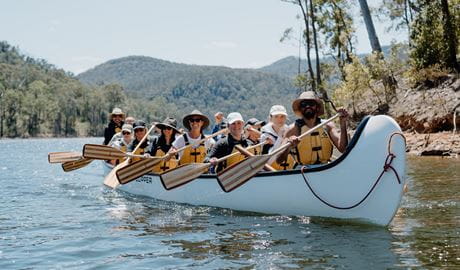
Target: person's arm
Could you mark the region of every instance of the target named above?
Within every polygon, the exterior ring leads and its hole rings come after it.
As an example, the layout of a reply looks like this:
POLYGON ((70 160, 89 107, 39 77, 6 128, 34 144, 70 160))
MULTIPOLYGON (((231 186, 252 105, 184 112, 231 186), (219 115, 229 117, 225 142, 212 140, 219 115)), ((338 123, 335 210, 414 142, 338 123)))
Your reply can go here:
POLYGON ((339 120, 340 118, 340 135, 336 129, 334 123, 330 122, 326 126, 327 131, 332 141, 339 151, 342 153, 345 151, 348 144, 347 122, 348 118, 348 113, 344 108, 340 108, 337 110, 340 115, 339 120))
POLYGON ((286 148, 284 151, 279 154, 276 160, 276 162, 280 164, 286 161, 291 148, 296 147, 300 141, 298 140, 297 136, 301 135, 300 134, 300 129, 295 125, 294 125, 286 132, 285 137, 286 138, 288 138, 288 142, 292 143, 291 144, 290 147, 286 148))

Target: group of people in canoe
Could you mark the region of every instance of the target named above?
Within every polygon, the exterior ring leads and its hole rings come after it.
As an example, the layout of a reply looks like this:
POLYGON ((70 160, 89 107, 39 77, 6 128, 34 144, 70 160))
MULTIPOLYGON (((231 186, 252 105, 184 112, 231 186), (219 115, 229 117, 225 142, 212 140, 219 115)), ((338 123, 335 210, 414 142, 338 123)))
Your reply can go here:
MULTIPOLYGON (((168 155, 169 158, 156 165, 151 171, 158 173, 162 173, 183 164, 208 162, 212 164, 211 172, 218 172, 244 159, 246 155, 239 153, 238 147, 246 148, 251 155, 267 154, 289 141, 291 146, 267 162, 274 170, 288 170, 300 165, 314 166, 330 162, 334 146, 341 152, 345 151, 348 144, 347 126, 348 112, 342 108, 338 109, 340 126, 339 131, 332 121, 317 130, 299 140, 298 136, 322 122, 321 117, 324 113, 324 106, 322 100, 311 90, 303 93, 292 102, 292 108, 298 119, 291 125, 287 124, 287 110, 281 105, 275 105, 271 107, 267 123, 254 118, 245 121, 242 115, 237 112, 229 113, 225 119, 223 113, 218 112, 215 116, 215 124, 211 136, 205 136, 204 131, 211 125, 208 117, 196 109, 182 118, 182 123, 185 130, 178 128, 176 119, 167 117, 163 122, 155 124, 156 135, 149 135, 150 131, 144 121, 125 116, 121 109, 115 108, 110 115, 111 120, 104 133, 104 144, 109 145, 134 155, 131 161, 136 162, 142 158, 136 155, 146 156, 163 156, 168 155), (218 159, 236 152, 238 153, 223 161, 218 159), (220 134, 215 135, 219 130, 226 130, 220 134), (188 145, 192 146, 183 148, 188 145)), ((111 163, 115 165, 123 160, 112 160, 111 163)))

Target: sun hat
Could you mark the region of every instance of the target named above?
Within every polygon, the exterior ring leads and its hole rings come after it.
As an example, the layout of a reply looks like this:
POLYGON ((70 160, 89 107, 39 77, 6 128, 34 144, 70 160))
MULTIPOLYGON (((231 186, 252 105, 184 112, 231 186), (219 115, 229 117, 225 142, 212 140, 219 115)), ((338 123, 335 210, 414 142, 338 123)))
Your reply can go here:
POLYGON ((301 93, 298 98, 294 100, 292 104, 292 108, 294 112, 297 116, 302 117, 302 114, 300 108, 300 103, 304 100, 312 100, 316 101, 318 108, 318 116, 320 116, 324 114, 324 107, 322 102, 320 98, 312 91, 307 91, 302 93, 301 93))
POLYGON ((263 126, 267 123, 265 121, 261 121, 256 118, 251 118, 246 122, 246 126, 249 125, 254 126, 261 125, 259 126, 263 126))
POLYGON ((232 124, 237 121, 241 121, 244 122, 243 118, 241 114, 237 112, 233 112, 229 114, 228 113, 227 120, 228 124, 232 124))
POLYGON ((133 126, 133 130, 139 129, 144 128, 142 129, 146 129, 146 123, 142 120, 138 120, 134 122, 133 126))
POLYGON ((177 128, 177 120, 175 118, 167 117, 163 122, 156 124, 156 128, 157 127, 160 129, 166 129, 164 128, 169 127, 176 131, 178 133, 180 133, 178 129, 177 128))
POLYGON ((288 116, 287 112, 284 106, 280 105, 273 105, 270 110, 270 116, 279 115, 283 115, 288 116))
POLYGON ((133 126, 129 124, 124 124, 122 127, 122 133, 123 131, 127 131, 131 133, 132 133, 133 129, 133 126))
POLYGON ((204 124, 203 122, 202 130, 206 129, 209 125, 210 121, 208 117, 200 112, 199 110, 194 110, 189 114, 183 117, 183 124, 186 129, 191 130, 190 124, 189 120, 194 117, 198 116, 199 117, 203 120, 204 124))
POLYGON ((114 115, 121 115, 124 120, 125 116, 125 115, 120 108, 114 108, 110 114, 109 116, 111 120, 112 119, 114 115))

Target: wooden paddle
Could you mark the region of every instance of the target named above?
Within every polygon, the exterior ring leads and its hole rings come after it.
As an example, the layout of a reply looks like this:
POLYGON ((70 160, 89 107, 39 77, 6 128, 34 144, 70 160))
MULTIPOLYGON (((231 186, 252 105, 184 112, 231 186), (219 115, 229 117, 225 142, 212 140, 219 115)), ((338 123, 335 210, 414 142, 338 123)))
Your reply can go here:
POLYGON ((78 160, 82 158, 82 154, 77 152, 52 152, 48 154, 48 159, 49 163, 62 163, 70 161, 74 161, 78 160))
POLYGON ((73 161, 69 161, 62 163, 62 167, 65 172, 73 171, 74 170, 79 169, 86 166, 94 160, 92 159, 90 159, 82 157, 80 159, 73 161))
MULTIPOLYGON (((285 150, 290 147, 291 143, 286 143, 280 147, 269 154, 255 156, 249 157, 220 172, 217 177, 220 185, 225 192, 229 192, 240 186, 246 182, 250 179, 261 170, 269 159, 277 155, 285 150)), ((301 139, 306 136, 330 122, 340 116, 337 114, 325 121, 317 125, 306 132, 297 137, 301 139)))
MULTIPOLYGON (((122 168, 128 165, 129 165, 131 157, 128 157, 127 159, 113 168, 110 172, 105 178, 104 180, 104 184, 114 189, 120 184, 117 179, 116 174, 117 171, 122 168)), ((154 129, 155 125, 152 125, 151 127, 146 133, 139 143, 138 143, 133 152, 136 152, 146 139, 152 130, 154 129)))
MULTIPOLYGON (((164 173, 160 175, 161 181, 163 185, 166 190, 170 190, 177 187, 185 184, 193 180, 198 177, 202 174, 207 170, 208 170, 212 163, 189 163, 191 164, 186 164, 173 169, 164 173)), ((235 152, 223 157, 216 160, 216 164, 226 160, 232 157, 240 154, 241 153, 235 152)), ((265 143, 259 143, 261 144, 254 145, 245 149, 248 150, 252 149, 264 144, 265 143)))
POLYGON ((124 152, 114 147, 106 145, 94 144, 85 144, 83 150, 83 157, 88 158, 100 160, 111 160, 128 157, 133 157, 148 158, 143 155, 136 155, 124 152))
MULTIPOLYGON (((121 184, 126 184, 132 181, 137 178, 142 176, 152 171, 152 168, 159 163, 171 157, 171 152, 161 157, 150 157, 140 161, 135 162, 121 169, 116 173, 118 180, 121 184)), ((175 152, 178 153, 185 150, 186 148, 196 146, 209 139, 220 134, 222 134, 228 131, 227 129, 223 129, 213 134, 208 135, 204 138, 198 141, 193 144, 186 145, 175 152)))

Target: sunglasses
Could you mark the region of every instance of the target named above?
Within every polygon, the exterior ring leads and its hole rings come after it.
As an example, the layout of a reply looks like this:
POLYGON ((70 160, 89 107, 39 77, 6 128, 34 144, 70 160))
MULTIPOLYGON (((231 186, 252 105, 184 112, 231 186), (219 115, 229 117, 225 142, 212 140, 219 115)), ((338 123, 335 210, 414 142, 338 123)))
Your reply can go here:
POLYGON ((122 115, 112 115, 113 118, 118 117, 118 118, 122 118, 124 116, 122 115))
POLYGON ((189 122, 193 123, 194 122, 200 122, 203 120, 200 118, 191 118, 193 119, 189 119, 189 122))
POLYGON ((130 135, 132 133, 128 132, 122 132, 123 135, 130 135))
POLYGON ((172 130, 172 128, 171 127, 167 127, 167 126, 162 129, 167 130, 172 130))
POLYGON ((302 108, 309 107, 313 107, 317 105, 316 101, 312 100, 304 100, 300 103, 300 107, 302 108))

